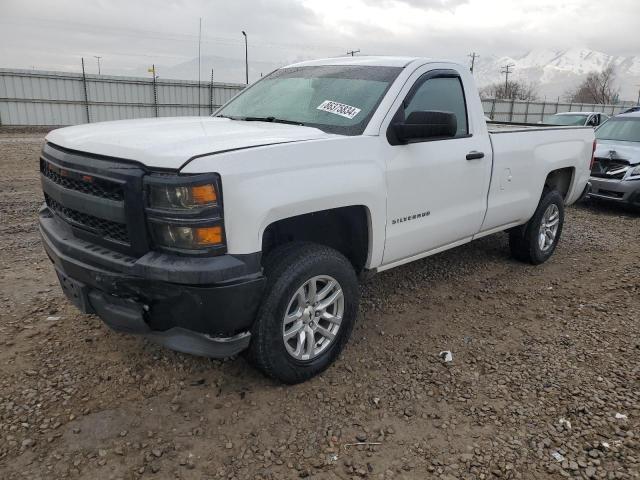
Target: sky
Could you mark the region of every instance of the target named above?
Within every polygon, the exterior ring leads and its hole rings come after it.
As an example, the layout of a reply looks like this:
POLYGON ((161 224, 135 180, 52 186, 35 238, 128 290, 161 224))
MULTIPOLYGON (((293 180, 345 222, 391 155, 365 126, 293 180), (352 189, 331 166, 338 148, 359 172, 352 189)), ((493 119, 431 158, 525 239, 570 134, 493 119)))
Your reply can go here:
POLYGON ((80 71, 80 58, 85 57, 88 73, 96 73, 99 55, 103 74, 145 76, 148 68, 155 63, 159 77, 197 78, 198 28, 202 17, 201 76, 209 77, 212 68, 217 81, 244 82, 244 39, 240 31, 247 31, 251 81, 279 66, 301 60, 343 55, 349 50, 359 50, 363 54, 411 55, 454 59, 467 62, 467 53, 474 51, 482 56, 522 54, 533 49, 560 49, 584 47, 615 55, 640 55, 640 37, 637 33, 640 16, 640 0, 634 0, 460 0, 107 0, 0 0, 0 67, 71 71, 80 71))

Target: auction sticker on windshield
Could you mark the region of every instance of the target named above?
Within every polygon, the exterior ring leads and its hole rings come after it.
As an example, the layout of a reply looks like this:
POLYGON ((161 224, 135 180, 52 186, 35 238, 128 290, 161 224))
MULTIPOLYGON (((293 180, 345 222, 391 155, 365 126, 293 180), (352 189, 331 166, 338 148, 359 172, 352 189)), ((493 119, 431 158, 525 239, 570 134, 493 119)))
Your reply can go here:
POLYGON ((353 119, 361 110, 361 109, 345 104, 329 100, 324 100, 316 109, 335 114, 349 119, 353 119))

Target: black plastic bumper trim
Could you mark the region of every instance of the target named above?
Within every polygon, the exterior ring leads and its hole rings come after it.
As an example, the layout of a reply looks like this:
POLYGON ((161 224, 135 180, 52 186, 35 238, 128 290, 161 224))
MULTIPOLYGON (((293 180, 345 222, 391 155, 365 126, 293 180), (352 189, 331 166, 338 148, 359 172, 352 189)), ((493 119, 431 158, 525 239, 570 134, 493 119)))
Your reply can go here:
POLYGON ((178 328, 213 337, 228 337, 251 330, 262 296, 266 279, 248 264, 243 264, 239 259, 224 255, 218 257, 191 259, 157 253, 139 260, 81 241, 74 237, 64 222, 46 215, 46 210, 41 213, 40 228, 45 250, 55 266, 63 289, 71 301, 84 313, 95 313, 122 331, 139 332, 145 324, 151 335, 178 328), (171 279, 179 279, 181 283, 174 283, 171 279), (140 263, 145 258, 147 263, 140 263))
POLYGON ((227 337, 218 337, 196 332, 180 327, 173 327, 165 331, 153 331, 144 320, 144 310, 142 306, 130 300, 118 299, 98 291, 94 290, 88 294, 90 303, 94 310, 107 326, 115 331, 132 334, 140 335, 168 348, 184 353, 215 358, 225 358, 239 353, 248 347, 250 340, 250 332, 243 332, 227 337))

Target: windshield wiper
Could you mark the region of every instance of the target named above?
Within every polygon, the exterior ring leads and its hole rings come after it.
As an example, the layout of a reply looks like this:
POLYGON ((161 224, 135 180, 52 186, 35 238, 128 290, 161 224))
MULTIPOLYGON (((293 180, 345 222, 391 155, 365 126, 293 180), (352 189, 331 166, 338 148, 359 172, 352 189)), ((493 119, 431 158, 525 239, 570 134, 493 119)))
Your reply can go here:
POLYGON ((295 125, 304 126, 304 123, 296 121, 281 119, 272 116, 264 117, 253 117, 250 116, 246 117, 242 117, 238 118, 239 120, 250 121, 260 121, 274 123, 278 123, 295 125))

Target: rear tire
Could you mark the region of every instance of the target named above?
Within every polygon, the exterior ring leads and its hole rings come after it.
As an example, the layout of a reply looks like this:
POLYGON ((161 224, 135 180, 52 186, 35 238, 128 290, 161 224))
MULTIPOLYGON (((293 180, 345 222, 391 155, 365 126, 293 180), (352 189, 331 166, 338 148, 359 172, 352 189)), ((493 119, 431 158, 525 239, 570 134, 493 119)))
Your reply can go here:
POLYGON ((518 260, 536 265, 541 264, 548 260, 554 252, 560 239, 564 221, 564 199, 558 191, 545 188, 538 206, 532 218, 526 224, 511 230, 509 234, 509 243, 512 256, 518 260))
POLYGON ((302 382, 324 371, 338 356, 349 339, 357 315, 359 296, 357 277, 351 264, 340 252, 326 246, 296 242, 276 248, 264 261, 267 284, 263 300, 254 325, 248 355, 249 361, 267 375, 284 383, 291 384, 302 382))

